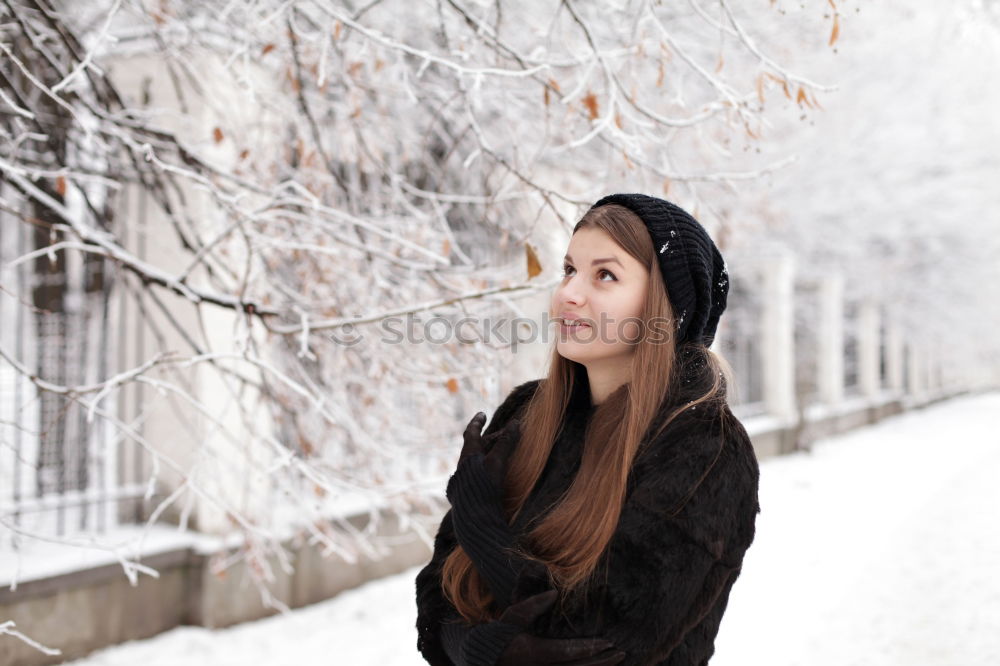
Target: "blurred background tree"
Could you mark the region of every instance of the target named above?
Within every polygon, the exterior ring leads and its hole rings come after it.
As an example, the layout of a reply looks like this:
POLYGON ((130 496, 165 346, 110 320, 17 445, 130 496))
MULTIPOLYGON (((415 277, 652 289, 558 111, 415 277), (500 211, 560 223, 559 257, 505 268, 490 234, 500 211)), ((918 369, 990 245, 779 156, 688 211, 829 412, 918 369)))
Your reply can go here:
MULTIPOLYGON (((114 451, 136 493, 140 521, 166 516, 214 532, 236 527, 270 551, 284 526, 293 526, 346 558, 378 550, 371 536, 342 519, 348 509, 385 509, 402 517, 441 510, 443 485, 468 416, 497 405, 507 377, 541 375, 545 344, 520 349, 510 333, 473 325, 453 333, 457 318, 541 317, 572 225, 589 204, 608 191, 641 191, 670 198, 700 218, 730 257, 750 256, 776 244, 791 248, 806 271, 841 268, 857 276, 856 287, 900 305, 909 323, 964 363, 997 363, 997 151, 996 92, 987 78, 997 65, 996 3, 763 2, 615 2, 483 0, 328 2, 262 0, 250 2, 8 0, 0 8, 0 156, 5 308, 3 366, 42 397, 36 435, 55 484, 88 486, 87 465, 66 468, 64 438, 49 426, 69 420, 94 451, 114 451), (32 354, 13 345, 29 329, 38 338, 32 354), (430 319, 439 324, 440 345, 406 335, 427 336, 430 319), (65 372, 73 355, 89 360, 65 372)), ((5 523, 27 537, 32 528, 5 523)))

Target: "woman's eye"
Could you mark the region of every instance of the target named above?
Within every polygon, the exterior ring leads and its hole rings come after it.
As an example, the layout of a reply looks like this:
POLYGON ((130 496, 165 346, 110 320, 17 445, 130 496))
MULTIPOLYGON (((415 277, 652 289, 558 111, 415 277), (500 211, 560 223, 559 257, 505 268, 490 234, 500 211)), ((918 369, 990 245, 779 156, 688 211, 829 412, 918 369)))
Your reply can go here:
MULTIPOLYGON (((617 281, 616 275, 606 269, 601 269, 596 273, 600 281, 617 281), (609 279, 605 279, 606 275, 609 279)), ((563 276, 567 277, 575 273, 575 268, 568 264, 563 266, 563 276)))

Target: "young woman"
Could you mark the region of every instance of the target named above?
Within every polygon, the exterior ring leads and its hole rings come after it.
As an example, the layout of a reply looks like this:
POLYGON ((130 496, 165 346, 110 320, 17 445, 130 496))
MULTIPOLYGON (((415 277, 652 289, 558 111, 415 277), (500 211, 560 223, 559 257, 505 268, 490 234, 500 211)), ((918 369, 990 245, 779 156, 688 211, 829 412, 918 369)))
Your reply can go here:
POLYGON ((728 597, 754 535, 759 472, 750 438, 728 407, 721 361, 708 349, 727 301, 728 275, 721 255, 701 225, 683 210, 660 198, 620 193, 599 200, 575 226, 565 260, 564 277, 552 297, 551 316, 561 323, 546 377, 517 386, 498 408, 484 433, 485 415, 479 412, 468 425, 459 462, 446 490, 452 507, 442 520, 431 561, 416 577, 418 648, 430 665, 485 666, 646 664, 703 665, 709 661, 728 597))

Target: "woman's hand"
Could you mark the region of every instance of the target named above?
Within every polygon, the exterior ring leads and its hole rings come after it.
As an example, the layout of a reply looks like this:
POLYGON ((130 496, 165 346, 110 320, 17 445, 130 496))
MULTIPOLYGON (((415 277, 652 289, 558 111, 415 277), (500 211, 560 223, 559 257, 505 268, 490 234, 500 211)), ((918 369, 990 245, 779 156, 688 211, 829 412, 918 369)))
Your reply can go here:
POLYGON ((567 666, 610 666, 622 662, 626 653, 615 649, 612 643, 604 639, 594 638, 555 639, 539 637, 526 632, 531 624, 552 607, 557 597, 557 591, 550 590, 529 597, 512 605, 503 612, 498 621, 521 628, 523 632, 516 634, 497 659, 496 666, 541 666, 555 664, 567 666))
MULTIPOLYGON (((458 460, 459 466, 467 458, 473 455, 485 455, 484 467, 490 481, 497 490, 502 489, 506 471, 507 462, 517 442, 518 438, 509 433, 505 436, 497 436, 493 446, 487 454, 482 435, 482 430, 486 422, 486 416, 484 412, 478 412, 468 424, 463 434, 464 444, 458 460)), ((499 435, 512 427, 516 428, 517 421, 505 425, 504 429, 495 434, 499 435)))
POLYGON ((492 432, 485 438, 492 441, 492 447, 488 453, 481 433, 486 415, 479 411, 465 429, 464 444, 456 471, 446 485, 446 496, 452 506, 451 518, 457 540, 486 582, 500 608, 506 608, 511 602, 523 558, 518 555, 517 539, 504 514, 503 499, 503 483, 508 458, 517 441, 517 421, 508 421, 499 432, 492 432))

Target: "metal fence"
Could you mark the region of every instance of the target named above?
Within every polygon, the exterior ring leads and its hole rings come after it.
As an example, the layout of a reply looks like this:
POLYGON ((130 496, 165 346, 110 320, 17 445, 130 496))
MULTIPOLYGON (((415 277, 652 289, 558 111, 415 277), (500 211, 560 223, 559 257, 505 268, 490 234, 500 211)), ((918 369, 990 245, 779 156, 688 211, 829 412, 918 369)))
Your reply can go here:
POLYGON ((52 227, 11 186, 0 184, 0 288, 0 437, 0 507, 1 535, 8 538, 20 532, 45 536, 100 531, 141 515, 142 461, 133 441, 123 441, 116 421, 141 430, 141 422, 136 422, 135 394, 126 390, 116 399, 103 400, 94 415, 87 410, 94 393, 75 395, 69 388, 96 384, 112 376, 128 357, 123 353, 125 302, 116 291, 118 277, 113 264, 97 254, 56 251, 11 265, 18 258, 54 242, 52 227))
POLYGON ((858 330, 859 316, 859 304, 855 301, 846 298, 844 305, 843 319, 844 325, 843 355, 844 361, 844 375, 843 380, 845 396, 857 396, 861 394, 859 371, 859 334, 858 330))
POLYGON ((730 289, 726 313, 720 320, 719 336, 720 340, 719 351, 733 369, 735 385, 731 391, 730 402, 745 416, 764 412, 763 379, 763 369, 758 335, 761 314, 755 289, 741 277, 730 274, 730 289))

